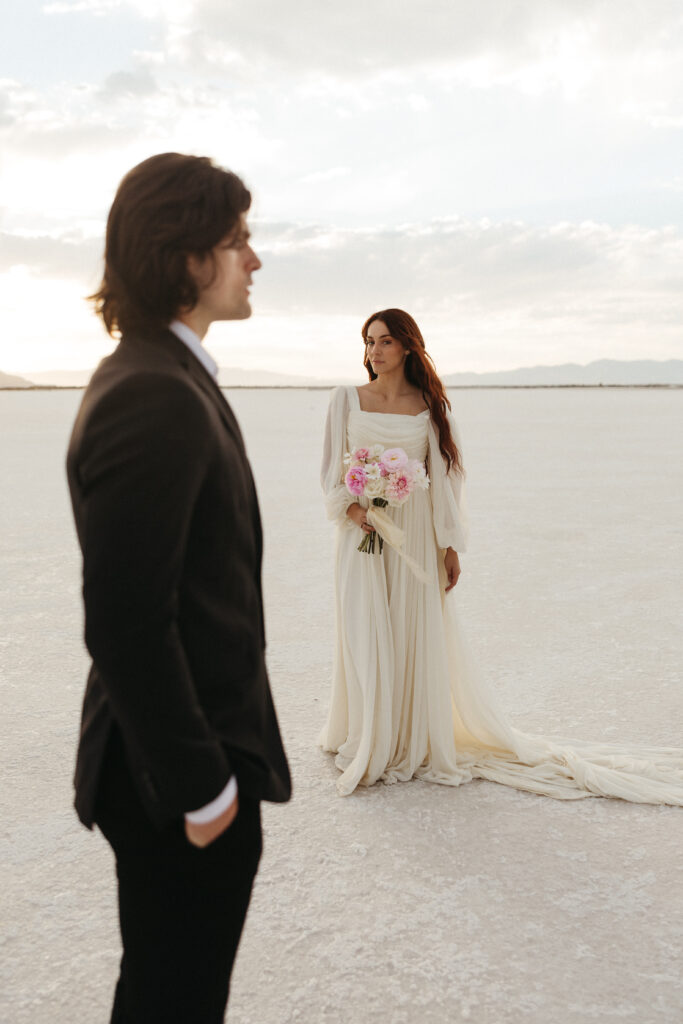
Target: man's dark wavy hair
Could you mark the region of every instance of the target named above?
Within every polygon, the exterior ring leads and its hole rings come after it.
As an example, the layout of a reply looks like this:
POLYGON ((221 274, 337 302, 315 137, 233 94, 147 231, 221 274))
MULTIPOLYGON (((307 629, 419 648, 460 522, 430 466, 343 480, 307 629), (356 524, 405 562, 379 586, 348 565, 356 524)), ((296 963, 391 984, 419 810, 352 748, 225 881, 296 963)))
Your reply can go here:
POLYGON ((198 287, 187 269, 188 254, 212 258, 215 246, 239 230, 240 218, 250 207, 252 196, 238 176, 215 165, 209 158, 170 153, 154 155, 134 167, 121 181, 109 214, 106 233, 103 277, 99 289, 90 297, 109 334, 164 328, 183 309, 194 309, 199 297, 198 287))

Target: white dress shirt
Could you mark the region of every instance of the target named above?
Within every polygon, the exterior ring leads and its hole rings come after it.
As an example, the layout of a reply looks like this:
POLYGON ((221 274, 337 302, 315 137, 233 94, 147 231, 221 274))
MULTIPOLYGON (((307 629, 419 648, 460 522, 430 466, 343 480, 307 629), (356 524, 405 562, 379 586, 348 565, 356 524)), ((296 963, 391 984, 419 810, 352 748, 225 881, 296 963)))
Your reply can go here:
MULTIPOLYGON (((233 774, 219 795, 207 805, 185 814, 185 820, 192 824, 200 825, 209 823, 218 817, 231 806, 237 796, 238 790, 236 778, 233 774)), ((169 328, 189 349, 211 375, 217 379, 218 373, 218 367, 215 361, 203 346, 200 338, 190 327, 181 321, 175 320, 170 323, 169 328)))

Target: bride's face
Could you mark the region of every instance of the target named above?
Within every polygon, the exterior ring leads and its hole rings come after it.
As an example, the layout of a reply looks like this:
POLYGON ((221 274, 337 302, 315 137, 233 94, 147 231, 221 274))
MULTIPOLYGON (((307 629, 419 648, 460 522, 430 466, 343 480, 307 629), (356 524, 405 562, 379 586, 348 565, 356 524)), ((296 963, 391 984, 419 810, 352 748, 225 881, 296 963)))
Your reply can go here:
POLYGON ((395 370, 402 366, 405 361, 407 351, 400 342, 391 336, 386 325, 381 321, 374 321, 367 330, 366 350, 372 369, 378 376, 395 370))

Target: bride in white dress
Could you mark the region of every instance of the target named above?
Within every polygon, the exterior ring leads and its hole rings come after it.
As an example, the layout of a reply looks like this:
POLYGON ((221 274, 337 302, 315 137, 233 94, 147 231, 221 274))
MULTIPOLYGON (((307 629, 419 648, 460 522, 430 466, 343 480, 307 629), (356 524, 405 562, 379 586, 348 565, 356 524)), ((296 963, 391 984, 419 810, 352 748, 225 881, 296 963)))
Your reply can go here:
POLYGON ((460 573, 458 553, 465 550, 467 530, 464 510, 460 439, 445 391, 428 356, 417 323, 405 312, 393 309, 373 314, 363 327, 368 385, 336 388, 331 397, 325 436, 322 478, 328 516, 337 522, 336 584, 336 648, 330 709, 319 745, 336 755, 339 794, 348 795, 358 786, 418 779, 454 786, 478 777, 563 800, 603 796, 638 802, 683 805, 683 750, 603 744, 526 734, 512 727, 472 660, 459 627, 452 590, 460 573), (372 555, 357 550, 364 533, 375 532, 368 520, 368 498, 353 499, 344 483, 346 452, 378 444, 385 448, 402 447, 410 459, 424 460, 430 480, 429 490, 414 490, 405 505, 385 510, 404 533, 403 549, 376 545, 372 555))

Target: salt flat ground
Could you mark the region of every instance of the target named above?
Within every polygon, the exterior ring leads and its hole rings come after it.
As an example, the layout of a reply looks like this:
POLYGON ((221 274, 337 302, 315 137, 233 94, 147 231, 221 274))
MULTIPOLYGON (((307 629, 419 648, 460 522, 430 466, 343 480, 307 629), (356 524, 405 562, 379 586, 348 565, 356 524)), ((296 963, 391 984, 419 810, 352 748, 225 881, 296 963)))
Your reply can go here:
MULTIPOLYGON (((326 705, 332 659, 332 528, 324 521, 317 483, 320 440, 328 394, 314 391, 234 391, 228 393, 244 429, 259 488, 266 531, 265 578, 270 671, 296 788, 291 805, 264 808, 265 852, 234 977, 229 1020, 235 1024, 443 1024, 447 1022, 553 1024, 618 1021, 671 1024, 683 1018, 681 870, 683 810, 602 800, 561 803, 480 781, 455 790, 416 782, 336 797, 334 765, 314 745, 326 705)), ((683 391, 452 391, 465 439, 473 536, 456 599, 475 650, 515 723, 531 732, 681 745, 681 738, 683 391)), ((119 955, 112 859, 102 838, 80 828, 71 809, 71 771, 87 659, 81 645, 79 563, 63 475, 63 455, 79 392, 0 393, 2 745, 2 922, 0 1021, 4 1024, 87 1024, 106 1021, 119 955)))

